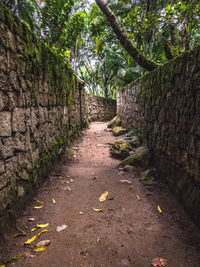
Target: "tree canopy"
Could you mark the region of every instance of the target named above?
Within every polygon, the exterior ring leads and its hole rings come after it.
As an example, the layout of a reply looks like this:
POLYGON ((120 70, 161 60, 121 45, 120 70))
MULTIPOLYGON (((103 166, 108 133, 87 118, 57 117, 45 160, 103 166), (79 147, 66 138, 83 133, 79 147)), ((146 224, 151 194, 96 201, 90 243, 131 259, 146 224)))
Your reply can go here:
POLYGON ((117 90, 122 86, 131 82, 147 72, 152 70, 160 64, 162 64, 198 44, 200 40, 200 0, 194 0, 109 0, 105 1, 101 0, 85 0, 81 1, 75 0, 3 0, 3 2, 25 22, 31 30, 35 32, 41 40, 55 52, 63 56, 65 60, 70 62, 71 66, 86 83, 88 90, 93 93, 106 96, 114 97, 117 90))

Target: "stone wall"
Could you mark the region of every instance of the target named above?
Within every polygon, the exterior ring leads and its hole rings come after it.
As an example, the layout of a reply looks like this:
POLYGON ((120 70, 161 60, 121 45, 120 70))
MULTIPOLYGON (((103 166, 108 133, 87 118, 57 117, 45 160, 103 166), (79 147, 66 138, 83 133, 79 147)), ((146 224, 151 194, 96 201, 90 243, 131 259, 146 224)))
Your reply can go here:
POLYGON ((9 216, 13 218, 15 211, 20 208, 22 203, 31 196, 34 187, 38 187, 41 181, 46 177, 51 166, 55 159, 62 151, 63 145, 69 145, 71 140, 77 136, 80 130, 87 122, 87 97, 82 82, 78 80, 69 66, 64 63, 63 59, 56 56, 42 43, 38 41, 35 35, 29 31, 25 24, 21 23, 18 18, 11 13, 7 8, 3 7, 0 0, 0 230, 9 216))
POLYGON ((116 100, 115 100, 108 98, 104 98, 99 96, 91 95, 93 94, 88 94, 88 113, 89 121, 106 121, 110 120, 114 117, 116 116, 116 100))
POLYGON ((170 62, 156 69, 147 75, 134 82, 127 88, 119 92, 117 99, 117 111, 125 126, 136 128, 141 140, 152 148, 153 159, 154 163, 158 170, 159 176, 165 180, 186 209, 192 216, 196 223, 200 225, 200 127, 200 45, 198 47, 184 54, 170 62))

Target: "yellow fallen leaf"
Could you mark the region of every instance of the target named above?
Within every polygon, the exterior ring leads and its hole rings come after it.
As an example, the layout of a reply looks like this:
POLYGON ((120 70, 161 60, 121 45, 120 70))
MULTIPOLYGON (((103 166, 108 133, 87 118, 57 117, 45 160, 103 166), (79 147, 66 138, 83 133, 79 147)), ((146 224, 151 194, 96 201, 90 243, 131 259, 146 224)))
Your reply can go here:
POLYGON ((55 199, 53 197, 52 201, 55 205, 56 202, 55 199))
POLYGON ((39 209, 43 208, 43 204, 42 206, 34 206, 34 209, 39 209))
POLYGON ((47 224, 37 224, 36 226, 39 228, 44 228, 50 225, 48 224, 50 223, 45 223, 47 224))
POLYGON ((39 234, 38 232, 38 236, 39 236, 43 233, 48 231, 49 230, 46 229, 42 230, 39 234))
POLYGON ((44 201, 38 200, 36 199, 37 202, 41 204, 44 204, 44 201))
POLYGON ((158 204, 158 210, 161 215, 162 211, 162 210, 158 204))
POLYGON ((106 200, 108 195, 108 191, 104 191, 106 192, 104 193, 99 197, 99 201, 102 202, 106 200))
POLYGON ((129 190, 131 190, 135 187, 133 186, 131 186, 130 185, 129 190))
POLYGON ((38 227, 35 227, 30 230, 33 231, 37 230, 38 227))
POLYGON ((0 267, 6 267, 4 264, 2 265, 0 265, 0 267))
POLYGON ((62 177, 64 176, 59 176, 60 179, 64 178, 62 177))
POLYGON ((102 212, 103 210, 102 209, 98 209, 93 207, 92 209, 97 212, 102 212))
MULTIPOLYGON (((14 238, 21 236, 27 236, 27 234, 25 233, 18 233, 14 235, 14 238)), ((0 265, 0 267, 1 267, 1 266, 0 265)))
POLYGON ((36 235, 26 241, 25 244, 29 245, 30 244, 35 241, 38 236, 39 235, 36 235))
POLYGON ((43 233, 48 231, 49 230, 45 229, 43 230, 39 233, 26 241, 25 244, 29 245, 30 244, 35 241, 37 237, 41 235, 43 233))
POLYGON ((42 247, 37 247, 32 250, 36 252, 37 252, 46 250, 47 248, 47 246, 40 246, 42 247))
POLYGON ((137 194, 137 198, 140 202, 141 199, 137 194))

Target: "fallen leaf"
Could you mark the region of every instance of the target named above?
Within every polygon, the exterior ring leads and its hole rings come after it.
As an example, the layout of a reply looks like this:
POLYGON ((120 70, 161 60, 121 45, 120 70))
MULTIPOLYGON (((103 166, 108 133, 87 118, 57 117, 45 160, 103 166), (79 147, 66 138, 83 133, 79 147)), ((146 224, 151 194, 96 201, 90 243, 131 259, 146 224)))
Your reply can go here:
POLYGON ((99 243, 100 241, 100 237, 98 237, 96 242, 99 243))
POLYGON ((152 266, 157 267, 166 266, 167 264, 167 260, 166 260, 162 258, 158 257, 154 259, 153 258, 152 265, 152 266))
POLYGON ((37 202, 41 204, 44 204, 44 201, 38 200, 36 199, 37 202))
POLYGON ((141 199, 137 194, 137 198, 140 202, 141 199))
MULTIPOLYGON (((18 233, 14 235, 14 238, 21 236, 27 236, 27 234, 25 233, 18 233)), ((1 267, 1 266, 0 265, 0 267, 1 267)))
POLYGON ((39 234, 38 232, 38 236, 39 236, 43 233, 48 231, 49 230, 46 229, 42 230, 39 234))
POLYGON ((38 236, 39 235, 36 235, 26 241, 25 244, 29 245, 30 244, 35 241, 38 236))
POLYGON ((93 207, 92 209, 97 212, 102 212, 103 210, 102 209, 98 209, 93 207))
POLYGON ((4 264, 2 265, 0 265, 0 267, 6 267, 4 264))
POLYGON ((43 208, 43 204, 42 206, 34 206, 34 209, 39 209, 43 208))
POLYGON ((52 199, 53 204, 57 203, 56 202, 54 198, 52 198, 52 199))
POLYGON ((133 186, 131 186, 130 185, 129 190, 131 190, 135 187, 133 186))
POLYGON ((47 246, 39 246, 41 247, 37 247, 32 250, 35 252, 43 251, 47 249, 47 246))
POLYGON ((49 226, 49 223, 45 223, 47 224, 37 224, 36 226, 39 228, 44 228, 49 226))
POLYGON ((4 266, 8 263, 10 263, 14 261, 18 260, 19 257, 22 256, 22 253, 18 254, 17 256, 10 258, 2 263, 4 264, 0 266, 4 266))
POLYGON ((106 192, 104 193, 99 197, 99 201, 102 202, 106 200, 108 195, 108 191, 104 191, 106 192))
POLYGON ((59 176, 60 179, 64 178, 62 177, 64 176, 59 176))
POLYGON ((161 215, 162 211, 162 210, 158 204, 158 210, 161 215))
POLYGON ((43 233, 49 231, 46 229, 44 230, 43 230, 39 233, 26 241, 25 244, 29 245, 30 244, 35 241, 38 236, 39 236, 43 233))
POLYGON ((32 232, 38 229, 38 227, 35 227, 31 229, 31 233, 32 232))

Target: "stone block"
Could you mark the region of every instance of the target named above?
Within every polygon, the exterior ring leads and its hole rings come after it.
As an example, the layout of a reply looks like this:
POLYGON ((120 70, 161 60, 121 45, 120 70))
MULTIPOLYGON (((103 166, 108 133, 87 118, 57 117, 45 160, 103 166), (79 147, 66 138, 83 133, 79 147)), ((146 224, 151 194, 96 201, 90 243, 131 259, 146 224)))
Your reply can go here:
POLYGON ((7 76, 5 73, 0 70, 0 90, 3 91, 8 91, 7 76))
POLYGON ((7 109, 8 105, 8 95, 6 94, 4 93, 6 92, 0 91, 0 111, 5 110, 7 109))
POLYGON ((1 113, 0 111, 0 136, 4 137, 9 136, 7 137, 11 136, 12 131, 11 128, 11 112, 2 111, 1 113))
POLYGON ((16 71, 12 70, 9 75, 10 79, 10 83, 12 88, 16 91, 19 91, 20 90, 18 78, 16 71))
POLYGON ((2 150, 2 155, 3 159, 6 159, 13 156, 14 152, 13 141, 12 137, 7 137, 9 138, 4 138, 2 143, 1 152, 2 150))
POLYGON ((4 71, 5 73, 7 69, 7 61, 5 49, 0 45, 0 62, 1 62, 0 66, 0 70, 4 71))
MULTIPOLYGON (((4 173, 5 172, 5 168, 4 161, 0 160, 0 175, 4 173)), ((1 182, 2 184, 1 179, 1 175, 0 178, 0 190, 1 188, 1 182)))
POLYGON ((13 137, 13 143, 14 151, 17 152, 24 152, 26 149, 26 137, 23 135, 19 133, 15 133, 17 134, 13 137))
POLYGON ((25 113, 24 109, 20 108, 15 108, 12 113, 12 131, 15 132, 24 132, 26 131, 25 118, 25 113))

